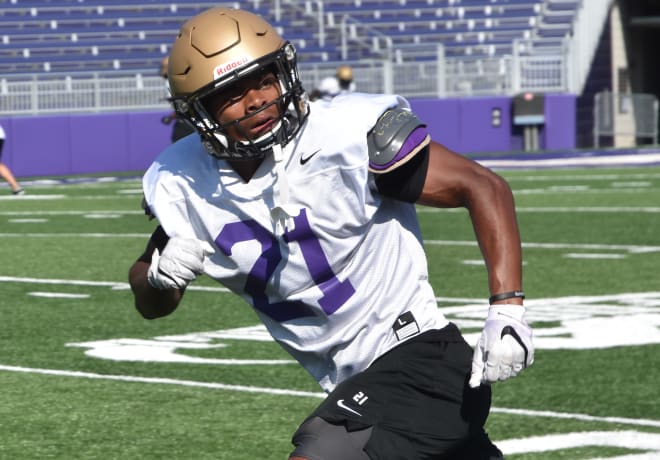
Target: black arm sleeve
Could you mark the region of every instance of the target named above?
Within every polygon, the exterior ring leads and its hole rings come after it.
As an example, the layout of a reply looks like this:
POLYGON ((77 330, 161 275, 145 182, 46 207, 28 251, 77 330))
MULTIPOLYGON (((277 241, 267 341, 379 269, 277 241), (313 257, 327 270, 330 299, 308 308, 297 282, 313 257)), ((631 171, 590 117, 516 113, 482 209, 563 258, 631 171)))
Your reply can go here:
POLYGON ((153 250, 157 248, 161 253, 169 240, 168 236, 160 225, 158 225, 152 234, 150 238, 144 253, 137 259, 143 262, 150 263, 153 252, 153 250))
POLYGON ((414 157, 399 167, 387 173, 376 176, 376 185, 378 190, 382 195, 399 200, 412 203, 416 202, 422 191, 424 184, 428 167, 429 159, 429 147, 427 146, 414 157))

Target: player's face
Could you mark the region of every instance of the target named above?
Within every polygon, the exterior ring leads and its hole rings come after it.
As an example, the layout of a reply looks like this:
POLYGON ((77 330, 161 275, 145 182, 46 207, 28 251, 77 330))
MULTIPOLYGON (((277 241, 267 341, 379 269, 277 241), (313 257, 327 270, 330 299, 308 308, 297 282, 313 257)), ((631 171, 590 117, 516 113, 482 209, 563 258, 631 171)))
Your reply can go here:
POLYGON ((280 120, 280 111, 278 103, 273 103, 281 94, 280 84, 274 72, 266 70, 262 72, 247 76, 228 86, 219 95, 214 95, 209 104, 211 113, 219 123, 225 127, 227 135, 236 140, 252 140, 257 139, 271 130, 280 120))

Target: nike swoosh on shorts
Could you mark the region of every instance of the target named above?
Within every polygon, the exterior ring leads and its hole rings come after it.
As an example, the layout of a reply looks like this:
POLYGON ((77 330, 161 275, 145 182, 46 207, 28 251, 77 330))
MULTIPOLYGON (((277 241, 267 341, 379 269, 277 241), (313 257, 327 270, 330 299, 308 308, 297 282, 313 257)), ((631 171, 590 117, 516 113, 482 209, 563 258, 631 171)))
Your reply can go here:
POLYGON ((339 399, 337 402, 337 406, 343 409, 356 415, 361 417, 363 415, 349 407, 345 404, 343 399, 339 399))

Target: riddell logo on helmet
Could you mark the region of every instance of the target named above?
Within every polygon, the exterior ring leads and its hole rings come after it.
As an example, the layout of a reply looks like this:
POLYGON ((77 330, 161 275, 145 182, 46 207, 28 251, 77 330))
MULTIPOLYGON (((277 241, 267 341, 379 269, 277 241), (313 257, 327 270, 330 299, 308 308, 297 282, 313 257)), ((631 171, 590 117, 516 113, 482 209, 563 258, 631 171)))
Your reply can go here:
POLYGON ((250 60, 246 57, 242 58, 232 62, 220 65, 214 68, 214 80, 220 77, 226 73, 235 69, 247 63, 250 60))

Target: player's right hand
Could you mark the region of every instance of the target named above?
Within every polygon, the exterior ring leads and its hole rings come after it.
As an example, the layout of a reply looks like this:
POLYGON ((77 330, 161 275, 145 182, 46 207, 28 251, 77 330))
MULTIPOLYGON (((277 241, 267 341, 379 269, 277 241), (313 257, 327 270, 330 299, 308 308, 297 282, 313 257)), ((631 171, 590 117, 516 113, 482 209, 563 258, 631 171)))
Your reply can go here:
POLYGON ((158 289, 183 289, 199 275, 204 271, 204 259, 214 252, 210 245, 197 239, 178 237, 170 238, 161 255, 158 249, 154 250, 147 278, 150 285, 158 289))

